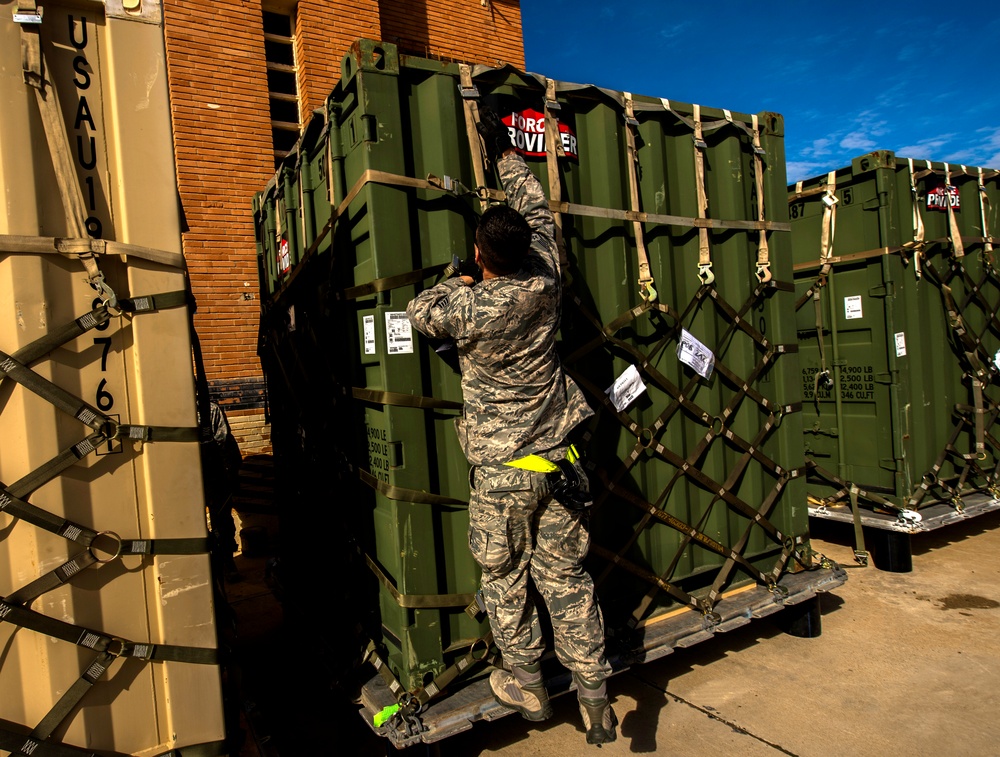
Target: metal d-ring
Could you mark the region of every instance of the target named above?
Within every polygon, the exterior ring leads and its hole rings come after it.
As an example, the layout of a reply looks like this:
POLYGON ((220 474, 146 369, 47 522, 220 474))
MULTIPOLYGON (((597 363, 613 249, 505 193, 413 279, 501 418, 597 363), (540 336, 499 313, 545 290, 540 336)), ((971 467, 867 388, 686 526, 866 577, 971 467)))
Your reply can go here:
POLYGON ((470 647, 469 655, 473 660, 478 661, 484 660, 489 651, 490 645, 483 639, 476 639, 470 647), (478 645, 482 645, 483 650, 480 657, 476 657, 476 650, 478 645))
POLYGON ((650 449, 655 442, 655 438, 652 431, 647 428, 642 428, 637 435, 638 443, 645 449, 650 449))
POLYGON ((111 531, 100 531, 95 537, 88 546, 88 550, 95 561, 100 564, 106 564, 112 562, 120 557, 122 553, 123 541, 122 537, 115 532, 111 531), (93 545, 101 536, 107 536, 116 541, 117 545, 115 552, 111 557, 102 560, 95 552, 93 545))

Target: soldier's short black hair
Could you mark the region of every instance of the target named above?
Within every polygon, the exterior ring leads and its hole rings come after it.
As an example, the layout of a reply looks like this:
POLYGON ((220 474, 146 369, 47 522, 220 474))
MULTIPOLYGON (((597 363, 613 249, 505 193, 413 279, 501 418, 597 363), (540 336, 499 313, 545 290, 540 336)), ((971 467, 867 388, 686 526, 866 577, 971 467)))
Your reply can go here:
POLYGON ((508 205, 497 205, 489 208, 483 213, 476 231, 476 240, 483 263, 488 270, 495 274, 506 275, 518 271, 529 251, 532 233, 529 225, 521 214, 508 205))

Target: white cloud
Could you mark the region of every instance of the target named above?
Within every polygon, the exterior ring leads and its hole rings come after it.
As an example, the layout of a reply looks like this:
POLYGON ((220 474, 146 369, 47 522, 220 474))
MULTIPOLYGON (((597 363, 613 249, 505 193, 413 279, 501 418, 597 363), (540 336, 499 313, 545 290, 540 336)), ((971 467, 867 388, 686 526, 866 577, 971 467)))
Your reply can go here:
POLYGON ((810 146, 802 149, 800 154, 804 157, 818 157, 828 155, 832 152, 830 148, 833 142, 833 138, 820 138, 814 140, 810 146))
POLYGON ((922 159, 937 159, 936 154, 952 141, 955 135, 951 133, 924 138, 913 144, 899 147, 895 152, 903 157, 912 157, 922 159))
POLYGON ((877 143, 871 140, 866 131, 867 130, 857 130, 848 134, 842 138, 839 144, 841 148, 853 150, 869 151, 876 148, 877 143))
POLYGON ((805 161, 786 161, 787 182, 792 183, 819 175, 828 166, 824 163, 805 161))
POLYGON ((978 129, 973 136, 954 133, 946 133, 923 138, 912 144, 902 146, 895 150, 898 156, 941 161, 969 166, 994 168, 1000 166, 1000 127, 990 127, 978 129))

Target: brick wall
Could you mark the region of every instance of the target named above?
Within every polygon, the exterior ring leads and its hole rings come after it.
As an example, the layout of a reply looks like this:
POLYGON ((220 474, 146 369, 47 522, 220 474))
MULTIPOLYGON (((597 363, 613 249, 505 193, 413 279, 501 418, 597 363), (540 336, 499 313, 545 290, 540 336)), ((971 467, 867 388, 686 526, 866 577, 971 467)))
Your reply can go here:
MULTIPOLYGON (((245 386, 255 387, 258 396, 263 385, 256 350, 258 310, 256 258, 251 199, 273 172, 273 162, 260 3, 253 0, 223 0, 207 3, 168 0, 164 4, 167 57, 179 191, 187 229, 182 239, 197 307, 195 319, 209 382, 214 386, 221 382, 240 393, 245 386)), ((219 397, 224 405, 233 397, 219 397)))
MULTIPOLYGON (((251 204, 253 195, 262 189, 274 172, 263 33, 261 0, 216 0, 211 4, 190 0, 163 0, 169 82, 180 198, 187 226, 182 240, 197 306, 195 318, 210 388, 226 410, 244 455, 270 451, 269 431, 263 416, 263 378, 256 352, 259 305, 257 264, 251 204)), ((270 0, 263 8, 294 13, 297 80, 303 122, 322 105, 339 78, 341 59, 353 40, 363 36, 399 44, 402 52, 495 65, 499 62, 524 67, 519 0, 364 0, 270 0)))
POLYGON ((525 64, 519 0, 472 0, 380 0, 382 40, 396 44, 406 53, 431 56, 496 66, 510 64, 523 69, 525 64))

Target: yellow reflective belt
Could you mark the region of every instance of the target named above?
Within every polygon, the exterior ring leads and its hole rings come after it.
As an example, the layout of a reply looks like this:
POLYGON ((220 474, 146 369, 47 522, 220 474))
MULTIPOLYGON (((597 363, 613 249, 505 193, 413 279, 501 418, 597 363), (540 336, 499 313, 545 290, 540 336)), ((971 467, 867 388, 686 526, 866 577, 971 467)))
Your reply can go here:
MULTIPOLYGON (((532 454, 503 464, 504 465, 534 472, 550 473, 559 470, 558 465, 538 455, 532 454)), ((566 459, 572 462, 576 462, 580 458, 579 454, 574 445, 570 445, 566 454, 566 459)))

